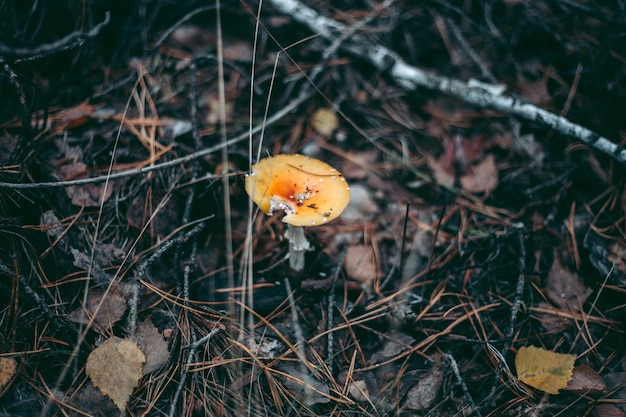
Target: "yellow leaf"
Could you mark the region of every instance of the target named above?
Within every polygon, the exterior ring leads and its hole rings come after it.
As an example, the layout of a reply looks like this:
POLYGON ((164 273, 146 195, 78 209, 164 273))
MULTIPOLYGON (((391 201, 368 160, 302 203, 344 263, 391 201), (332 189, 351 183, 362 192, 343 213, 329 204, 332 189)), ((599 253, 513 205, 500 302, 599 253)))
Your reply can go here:
POLYGON ((314 112, 311 118, 311 124, 314 130, 324 137, 330 137, 339 125, 339 120, 337 116, 330 109, 326 108, 320 108, 314 112))
POLYGON ((0 357, 0 390, 2 390, 11 380, 14 376, 16 372, 16 368, 17 368, 15 360, 12 358, 4 357, 0 357))
POLYGON ((142 376, 142 369, 145 362, 145 356, 135 342, 130 341, 116 337, 112 337, 104 342, 89 355, 86 365, 86 372, 95 387, 111 399, 120 410, 124 410, 127 402, 142 376))
POLYGON ((559 390, 566 387, 568 382, 571 378, 576 356, 569 354, 563 354, 557 353, 533 346, 520 348, 515 359, 515 363, 519 380, 528 385, 542 391, 552 394, 558 394, 559 390))

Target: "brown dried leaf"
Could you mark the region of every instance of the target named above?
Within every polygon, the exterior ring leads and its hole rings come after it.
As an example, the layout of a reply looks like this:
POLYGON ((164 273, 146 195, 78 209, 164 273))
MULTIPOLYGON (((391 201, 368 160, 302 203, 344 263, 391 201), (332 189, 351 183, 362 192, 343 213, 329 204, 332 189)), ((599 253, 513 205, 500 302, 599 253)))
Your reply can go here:
POLYGON ((618 407, 614 405, 610 404, 598 404, 594 409, 594 417, 626 417, 626 413, 618 407))
POLYGON ((369 390, 365 381, 363 380, 357 380, 349 383, 347 391, 350 396, 355 400, 359 402, 365 402, 370 401, 371 394, 370 396, 369 390))
POLYGON ((16 362, 13 358, 5 357, 0 357, 0 392, 5 388, 15 375, 17 367, 16 362))
POLYGON ((441 368, 441 362, 436 359, 434 366, 420 379, 418 383, 412 386, 407 393, 406 400, 403 406, 404 409, 415 410, 424 410, 431 407, 437 398, 442 386, 444 373, 441 368))
POLYGON ((107 292, 105 290, 97 289, 90 290, 87 299, 87 305, 83 307, 79 307, 68 315, 68 319, 76 323, 87 324, 102 301, 102 305, 95 317, 94 321, 96 328, 99 332, 110 329, 112 325, 121 319, 127 310, 127 302, 119 290, 113 288, 107 292))
POLYGON ((608 247, 609 253, 607 260, 612 263, 614 263, 621 272, 626 274, 626 243, 622 241, 617 241, 608 247))
POLYGON ((495 188, 498 183, 498 174, 494 156, 493 154, 487 154, 484 159, 477 164, 469 168, 467 173, 460 178, 460 182, 463 189, 471 193, 479 193, 486 192, 495 188))
POLYGON ((306 405, 321 404, 329 403, 331 401, 330 394, 330 390, 327 383, 319 380, 312 376, 304 373, 297 369, 295 365, 288 364, 282 367, 282 371, 290 377, 285 378, 284 383, 285 387, 299 396, 302 395, 302 400, 306 401, 306 405))
POLYGON ((437 159, 430 157, 427 158, 427 163, 431 170, 434 178, 437 184, 447 187, 451 187, 454 186, 456 175, 456 170, 454 166, 455 162, 455 150, 454 146, 449 145, 447 140, 445 142, 444 152, 437 159))
POLYGON ((96 388, 94 386, 91 381, 87 381, 82 385, 78 391, 74 392, 71 396, 63 395, 58 396, 57 398, 67 403, 67 404, 80 411, 72 413, 69 409, 67 414, 72 417, 83 417, 88 414, 91 417, 107 417, 119 415, 119 411, 113 401, 96 388))
POLYGON ((371 246, 361 245, 348 246, 344 261, 344 266, 346 273, 351 279, 367 284, 374 280, 376 277, 377 265, 374 251, 371 246))
POLYGON ((555 257, 552 267, 548 275, 546 292, 549 298, 558 306, 564 310, 575 312, 580 312, 583 304, 592 292, 591 290, 584 285, 578 274, 573 273, 563 267, 557 257, 555 257))
POLYGON ((606 389, 606 384, 600 375, 593 369, 586 365, 579 365, 574 368, 572 375, 572 377, 564 390, 574 392, 580 394, 598 394, 606 389))
POLYGON ((141 323, 140 323, 135 334, 131 339, 136 342, 144 354, 146 359, 143 369, 143 375, 153 372, 161 368, 168 362, 170 354, 167 343, 161 334, 152 323, 150 319, 147 319, 141 323))
POLYGON ((106 192, 103 197, 103 193, 105 190, 104 183, 100 184, 89 184, 78 186, 69 186, 66 188, 66 192, 71 201, 75 206, 84 207, 99 207, 102 200, 106 201, 112 195, 114 186, 113 188, 110 183, 106 188, 106 192))
POLYGON ((127 403, 133 391, 142 376, 142 369, 146 359, 138 345, 134 342, 116 337, 112 337, 104 342, 89 355, 86 364, 86 372, 95 387, 111 399, 120 410, 124 410, 127 403))

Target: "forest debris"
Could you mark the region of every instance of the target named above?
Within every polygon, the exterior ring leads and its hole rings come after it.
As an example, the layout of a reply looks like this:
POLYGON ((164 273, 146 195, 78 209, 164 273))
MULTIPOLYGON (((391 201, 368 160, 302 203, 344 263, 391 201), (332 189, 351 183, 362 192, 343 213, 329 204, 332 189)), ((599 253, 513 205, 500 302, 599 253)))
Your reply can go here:
MULTIPOLYGON (((88 412, 90 417, 109 417, 119 415, 119 411, 117 407, 110 398, 106 396, 92 384, 89 380, 69 397, 68 404, 78 410, 88 412)), ((79 412, 73 413, 68 413, 69 416, 74 417, 83 417, 87 414, 79 412)), ((56 397, 62 401, 64 396, 61 394, 56 397)))
POLYGON ((622 273, 626 274, 626 242, 619 240, 614 243, 608 247, 609 255, 608 253, 607 259, 609 262, 614 263, 617 267, 622 273))
POLYGON ((296 368, 296 365, 287 364, 282 367, 282 371, 291 377, 285 378, 284 383, 285 387, 293 392, 297 397, 302 398, 306 405, 321 404, 329 403, 331 401, 330 394, 330 390, 327 384, 313 377, 302 372, 296 368))
POLYGON ((430 408, 437 398, 442 387, 444 374, 442 370, 441 361, 439 357, 436 357, 432 368, 425 374, 421 377, 417 384, 413 385, 407 392, 406 399, 402 407, 404 409, 421 411, 430 408))
POLYGON ((218 96, 210 95, 206 98, 208 106, 208 113, 206 117, 206 120, 209 125, 216 125, 221 119, 222 111, 224 114, 226 119, 224 120, 228 123, 232 122, 231 121, 234 108, 234 103, 231 101, 222 102, 218 96))
POLYGON ((460 183, 463 189, 471 193, 483 193, 495 189, 498 183, 498 174, 494 155, 488 154, 479 162, 473 166, 469 167, 465 175, 461 176, 460 183))
POLYGON ((170 353, 168 349, 168 345, 163 336, 156 328, 149 317, 145 321, 141 322, 137 328, 136 333, 131 338, 132 341, 136 342, 145 356, 145 363, 143 366, 143 375, 156 371, 165 365, 169 361, 170 353))
POLYGON ((5 387, 6 387, 12 379, 16 373, 17 367, 15 359, 8 357, 0 357, 0 397, 5 387))
POLYGON ((370 285, 372 281, 378 277, 379 273, 379 269, 377 265, 376 256, 373 248, 369 245, 355 245, 347 247, 347 250, 344 261, 344 267, 348 277, 361 283, 366 285, 370 285))
POLYGON ((524 346, 519 349, 515 359, 515 364, 517 371, 518 379, 522 382, 541 391, 551 394, 558 394, 559 390, 565 388, 572 376, 576 355, 556 353, 545 349, 533 346, 524 346))
POLYGON ((86 364, 86 372, 95 387, 111 399, 120 410, 124 410, 133 391, 142 376, 142 369, 146 359, 137 343, 113 336, 105 341, 89 355, 86 364))
POLYGON ((108 291, 101 289, 91 289, 87 297, 87 304, 74 310, 67 316, 69 320, 76 323, 88 324, 90 320, 94 315, 96 308, 102 303, 93 321, 95 325, 95 330, 102 334, 106 333, 112 326, 122 318, 127 309, 127 302, 117 287, 113 287, 108 291))
POLYGON ((379 208, 372 197, 369 189, 359 184, 351 185, 351 193, 350 202, 342 214, 342 220, 347 221, 357 221, 361 222, 372 219, 379 211, 379 208))
POLYGON ((580 312, 584 303, 592 292, 592 290, 586 287, 583 283, 579 275, 571 272, 562 266, 558 258, 556 256, 548 275, 546 292, 548 297, 559 307, 564 310, 574 312, 580 312))
POLYGON ((318 108, 311 117, 310 122, 313 129, 322 136, 327 138, 330 137, 339 125, 339 120, 334 112, 327 108, 318 108))
POLYGON ((616 406, 611 404, 598 404, 594 409, 594 417, 626 417, 626 413, 623 410, 616 406))
POLYGON ((385 338, 382 349, 377 351, 372 354, 369 363, 374 364, 385 361, 396 356, 409 349, 415 341, 414 337, 405 333, 399 332, 394 332, 385 338))
POLYGON ((351 397, 353 399, 358 402, 372 402, 372 398, 376 396, 378 392, 378 382, 375 377, 371 372, 353 372, 350 370, 344 370, 337 376, 337 382, 345 387, 344 389, 351 397))
POLYGON ((498 185, 498 175, 495 158, 492 154, 482 155, 482 149, 484 145, 481 137, 469 139, 457 135, 452 139, 445 137, 443 143, 444 149, 442 154, 437 158, 429 157, 427 161, 437 183, 446 187, 454 187, 457 179, 465 191, 476 193, 488 192, 498 185))
POLYGON ((352 151, 348 152, 346 159, 342 165, 342 169, 341 171, 346 178, 353 180, 361 180, 367 178, 368 175, 372 175, 372 168, 380 156, 381 151, 375 148, 373 149, 365 150, 357 152, 352 151))
POLYGON ((586 365, 579 365, 574 368, 572 375, 572 377, 564 390, 581 394, 598 394, 602 392, 606 389, 606 384, 600 375, 590 367, 586 365))

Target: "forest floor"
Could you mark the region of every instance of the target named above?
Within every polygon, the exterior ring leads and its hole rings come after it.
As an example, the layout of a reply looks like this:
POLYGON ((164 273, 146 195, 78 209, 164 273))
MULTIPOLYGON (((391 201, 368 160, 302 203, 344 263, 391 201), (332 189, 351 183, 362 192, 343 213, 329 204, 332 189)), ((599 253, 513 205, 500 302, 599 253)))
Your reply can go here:
MULTIPOLYGON (((626 128, 626 6, 621 0, 601 5, 590 1, 313 1, 276 0, 204 3, 198 1, 65 2, 0 2, 0 132, 0 416, 541 416, 626 416, 626 199, 624 179, 626 128), (336 220, 304 229, 310 245, 302 271, 291 268, 283 213, 262 214, 246 193, 246 176, 261 157, 296 153, 322 160, 340 172, 351 191, 350 204, 336 220)), ((309 202, 306 207, 325 219, 331 212, 309 202)), ((312 190, 297 193, 299 211, 312 190)), ((293 172, 318 175, 292 164, 293 172)))

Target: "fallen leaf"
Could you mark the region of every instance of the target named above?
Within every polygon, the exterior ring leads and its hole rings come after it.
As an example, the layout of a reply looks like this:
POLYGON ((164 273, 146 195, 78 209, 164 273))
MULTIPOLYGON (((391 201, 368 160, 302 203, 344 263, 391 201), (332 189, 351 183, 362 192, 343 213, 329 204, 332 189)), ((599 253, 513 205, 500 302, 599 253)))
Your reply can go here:
POLYGON ((349 383, 347 391, 350 396, 356 401, 361 402, 366 402, 370 401, 370 394, 366 382, 363 380, 357 380, 349 383))
POLYGON ((444 140, 444 152, 438 157, 440 158, 427 157, 427 163, 431 170, 434 178, 437 184, 447 187, 451 187, 454 186, 456 176, 455 161, 455 147, 450 144, 448 140, 444 140))
POLYGON ((571 272, 562 266, 557 256, 555 258, 547 279, 547 286, 546 291, 548 296, 556 305, 565 310, 575 312, 580 312, 583 304, 592 292, 591 290, 584 285, 579 275, 571 272))
POLYGON ((76 309, 68 315, 68 319, 73 322, 78 323, 87 324, 90 320, 100 303, 103 303, 95 316, 94 322, 97 326, 96 330, 102 333, 112 327, 112 325, 121 319, 127 310, 127 304, 126 300, 117 288, 113 288, 107 292, 105 290, 97 289, 90 290, 87 299, 87 304, 76 309))
POLYGON ((52 128, 54 133, 58 134, 66 130, 75 128, 83 125, 94 116, 95 107, 86 101, 85 101, 75 106, 64 109, 51 117, 52 123, 52 128))
POLYGON ((318 108, 313 114, 311 118, 311 124, 314 130, 324 137, 330 137, 339 125, 339 120, 334 112, 327 108, 318 108))
POLYGON ((602 392, 606 389, 606 384, 600 375, 590 367, 586 365, 575 366, 572 375, 572 377, 564 390, 574 392, 580 394, 598 394, 602 392))
POLYGON ((119 410, 123 411, 134 389, 142 376, 142 369, 146 359, 137 343, 116 337, 111 337, 90 353, 86 363, 86 372, 94 386, 113 401, 119 410))
POLYGON ((545 349, 532 346, 520 348, 515 359, 515 363, 519 380, 532 387, 550 394, 558 394, 559 390, 565 388, 572 375, 576 355, 556 353, 545 349))
POLYGON ((143 369, 143 375, 153 372, 161 368, 168 362, 170 355, 167 343, 162 335, 161 335, 149 318, 139 324, 135 334, 131 339, 136 342, 145 356, 146 360, 143 369))
POLYGON ((290 376, 285 378, 284 383, 285 387, 299 397, 302 396, 302 400, 308 405, 329 403, 331 401, 330 394, 330 390, 327 384, 310 375, 304 373, 297 369, 295 365, 288 364, 282 367, 284 374, 290 376))
POLYGON ((492 190, 498 185, 498 174, 496 165, 494 155, 488 154, 477 164, 468 168, 468 172, 460 178, 460 182, 463 189, 471 193, 480 193, 492 190))
POLYGON ((626 273, 626 243, 620 240, 616 242, 608 247, 609 254, 607 256, 608 261, 615 264, 622 273, 626 273))
POLYGON ((226 118, 226 122, 230 122, 232 120, 232 116, 234 105, 232 101, 227 101, 224 103, 216 96, 211 95, 207 97, 208 107, 209 111, 206 117, 206 120, 209 125, 216 125, 221 119, 222 111, 226 118))
POLYGON ((107 417, 120 415, 113 401, 96 388, 94 386, 91 381, 87 381, 78 390, 70 395, 66 395, 66 393, 61 393, 57 398, 76 409, 85 412, 68 413, 69 416, 81 417, 88 415, 91 417, 107 417))
POLYGON ((441 368, 441 361, 437 357, 434 364, 434 365, 427 373, 423 375, 418 382, 410 388, 406 396, 406 400, 403 406, 403 409, 414 410, 424 410, 430 408, 434 403, 442 387, 444 374, 441 368))
POLYGON ((376 263, 375 253, 372 247, 367 245, 354 245, 348 247, 344 261, 344 267, 347 275, 352 279, 365 284, 369 284, 376 278, 378 269, 376 263))
POLYGON ((626 417, 626 413, 618 407, 614 405, 610 404, 598 404, 594 409, 594 417, 626 417))
POLYGON ((7 386, 14 376, 16 372, 17 367, 16 362, 13 358, 5 357, 0 357, 0 394, 3 389, 7 386))

